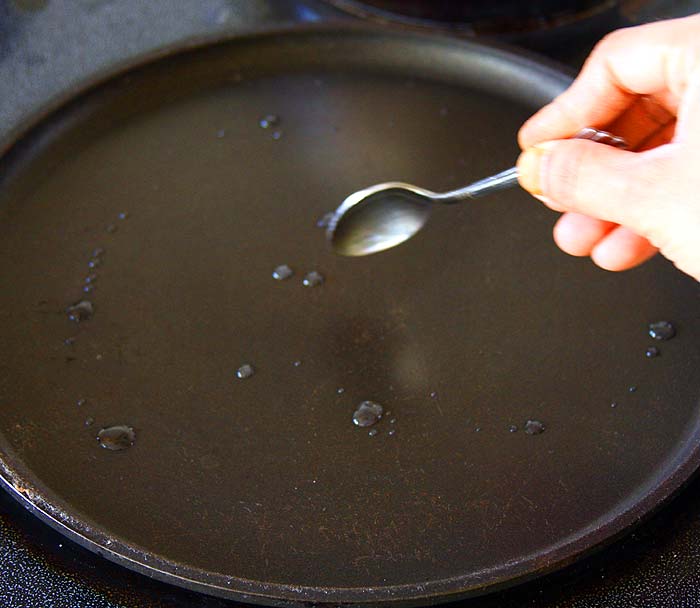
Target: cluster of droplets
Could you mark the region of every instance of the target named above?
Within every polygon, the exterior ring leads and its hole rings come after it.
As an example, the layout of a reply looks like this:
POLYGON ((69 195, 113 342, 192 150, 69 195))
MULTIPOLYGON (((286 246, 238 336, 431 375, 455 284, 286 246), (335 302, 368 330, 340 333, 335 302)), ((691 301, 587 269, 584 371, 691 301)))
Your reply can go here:
MULTIPOLYGON (((649 337, 656 341, 661 342, 670 340, 676 336, 676 329, 672 322, 665 320, 649 323, 647 329, 647 333, 649 337)), ((648 359, 655 359, 661 356, 661 349, 655 345, 650 345, 645 350, 645 357, 648 359)), ((630 385, 627 389, 628 394, 636 393, 638 389, 637 385, 630 385)), ((612 401, 609 406, 614 409, 618 407, 619 401, 612 401)))
POLYGON ((272 136, 273 139, 277 140, 281 139, 282 135, 282 131, 278 127, 281 121, 279 116, 274 114, 268 114, 261 118, 258 123, 261 128, 267 130, 271 130, 272 136))
MULTIPOLYGON (((302 285, 306 287, 316 287, 322 285, 325 281, 325 277, 317 271, 313 270, 305 274, 302 280, 302 285)), ((278 281, 284 281, 294 276, 294 270, 287 264, 281 264, 272 270, 272 278, 278 281)))
MULTIPOLYGON (((87 274, 84 279, 81 289, 83 294, 81 298, 66 308, 67 319, 76 324, 80 324, 90 321, 95 313, 95 306, 92 299, 88 299, 96 291, 99 275, 103 265, 105 251, 104 247, 97 247, 92 251, 87 263, 87 274)), ((115 425, 100 429, 96 437, 98 443, 102 448, 113 451, 123 451, 135 443, 136 436, 134 429, 126 425, 115 425)), ((109 223, 104 230, 109 234, 117 233, 117 223, 109 223)), ((64 340, 64 344, 69 347, 73 347, 77 340, 77 336, 70 336, 64 340)), ((92 416, 87 416, 84 420, 84 427, 91 427, 95 421, 92 416)), ((123 211, 117 214, 118 221, 123 221, 129 218, 128 212, 123 211)), ((79 398, 75 404, 82 409, 88 401, 84 398, 79 398)), ((97 354, 96 359, 101 359, 103 355, 97 354)), ((73 356, 67 359, 72 360, 73 356)))

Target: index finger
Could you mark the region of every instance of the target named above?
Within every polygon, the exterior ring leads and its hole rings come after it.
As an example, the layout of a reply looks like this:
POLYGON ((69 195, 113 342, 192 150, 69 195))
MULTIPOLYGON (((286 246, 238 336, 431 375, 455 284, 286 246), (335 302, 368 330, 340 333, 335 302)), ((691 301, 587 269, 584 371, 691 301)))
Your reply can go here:
POLYGON ((646 95, 665 107, 670 114, 675 115, 692 69, 700 59, 700 15, 619 30, 607 36, 597 45, 572 85, 551 103, 544 107, 525 123, 519 132, 519 143, 523 149, 543 141, 570 137, 585 127, 605 128, 628 109, 639 96, 646 95))

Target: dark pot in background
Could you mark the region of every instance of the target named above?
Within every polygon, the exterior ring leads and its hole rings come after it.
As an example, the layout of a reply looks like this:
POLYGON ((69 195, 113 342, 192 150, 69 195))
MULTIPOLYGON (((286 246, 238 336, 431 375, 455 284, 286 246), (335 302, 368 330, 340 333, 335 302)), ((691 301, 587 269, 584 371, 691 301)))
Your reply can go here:
POLYGON ((441 30, 461 36, 476 36, 502 40, 540 50, 547 49, 573 39, 597 38, 605 32, 622 25, 619 0, 537 0, 531 1, 503 0, 327 0, 325 1, 346 12, 371 21, 397 24, 414 29, 441 30))

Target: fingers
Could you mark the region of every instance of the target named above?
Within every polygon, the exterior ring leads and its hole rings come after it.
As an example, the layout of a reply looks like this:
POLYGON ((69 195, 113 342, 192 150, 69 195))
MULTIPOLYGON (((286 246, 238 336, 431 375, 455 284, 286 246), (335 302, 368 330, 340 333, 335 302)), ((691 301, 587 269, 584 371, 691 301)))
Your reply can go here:
POLYGON ((593 249, 605 236, 618 226, 609 222, 605 222, 588 216, 575 213, 566 213, 559 218, 553 229, 554 240, 561 250, 573 256, 590 256, 593 249))
POLYGON ((660 147, 648 152, 638 153, 624 151, 585 140, 562 140, 553 142, 545 142, 527 150, 518 158, 518 166, 521 185, 533 194, 545 197, 564 209, 606 221, 625 225, 644 235, 651 208, 658 198, 659 189, 669 178, 667 151, 672 145, 660 147))
POLYGON ((570 137, 584 127, 606 127, 628 108, 639 95, 651 96, 671 114, 675 114, 692 72, 700 62, 700 15, 686 18, 655 23, 616 31, 602 40, 586 62, 580 74, 569 89, 525 123, 518 134, 521 147, 525 149, 541 141, 570 137))
POLYGON ((698 59, 697 64, 693 72, 689 78, 686 93, 679 108, 676 139, 678 142, 691 140, 700 141, 700 59, 698 59))
POLYGON ((590 255, 593 261, 599 266, 607 270, 618 271, 629 269, 642 263, 656 254, 658 250, 649 241, 623 226, 618 226, 611 231, 593 247, 590 255))
POLYGON ((618 271, 628 269, 642 263, 657 253, 657 249, 646 239, 624 227, 576 213, 564 213, 554 227, 554 240, 563 251, 573 256, 584 257, 590 256, 597 265, 607 270, 618 271))

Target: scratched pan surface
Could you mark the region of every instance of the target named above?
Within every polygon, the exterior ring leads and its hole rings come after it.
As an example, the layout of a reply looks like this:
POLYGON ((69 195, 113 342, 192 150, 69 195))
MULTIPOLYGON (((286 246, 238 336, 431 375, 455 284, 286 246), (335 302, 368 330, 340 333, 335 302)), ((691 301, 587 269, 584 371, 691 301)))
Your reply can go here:
POLYGON ((557 251, 549 235, 556 216, 517 190, 437 212, 423 232, 400 248, 364 259, 343 259, 331 254, 315 221, 351 191, 378 181, 405 180, 441 191, 510 166, 516 155, 515 133, 522 120, 565 86, 567 77, 528 58, 469 43, 381 31, 312 29, 252 36, 166 53, 78 93, 6 147, 2 163, 0 222, 0 406, 2 476, 8 490, 44 520, 103 556, 154 577, 212 594, 261 603, 430 603, 487 592, 562 566, 625 531, 676 491, 698 466, 700 363, 699 287, 661 259, 624 274, 610 274, 557 251), (99 428, 119 423, 134 427, 137 441, 125 451, 105 451, 95 439, 99 428), (654 360, 645 358, 648 322, 671 319, 679 331, 654 360), (376 437, 351 423, 354 406, 369 398, 392 412, 378 423, 376 437), (63 311, 84 296, 94 304, 94 317, 76 326, 63 311), (81 292, 93 249, 104 248, 93 293, 81 292), (300 280, 311 269, 327 277, 324 285, 307 289, 300 280), (271 271, 284 262, 297 272, 288 281, 273 281, 271 271), (255 376, 239 381, 234 373, 243 362, 255 366, 255 376), (540 436, 522 432, 528 418, 547 426, 540 436), (278 114, 279 125, 262 130, 259 118, 278 114))

